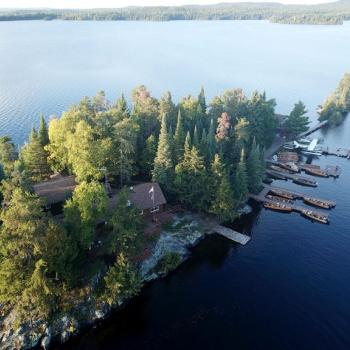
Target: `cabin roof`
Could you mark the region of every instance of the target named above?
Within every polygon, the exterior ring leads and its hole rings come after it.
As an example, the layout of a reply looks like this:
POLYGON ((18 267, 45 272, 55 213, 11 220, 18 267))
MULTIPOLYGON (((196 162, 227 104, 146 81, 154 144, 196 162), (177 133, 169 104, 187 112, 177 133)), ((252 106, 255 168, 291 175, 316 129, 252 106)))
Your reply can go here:
MULTIPOLYGON (((129 201, 137 208, 141 210, 151 209, 153 206, 153 202, 150 191, 153 186, 154 190, 154 206, 166 204, 167 203, 163 193, 158 183, 148 182, 130 187, 129 201)), ((112 196, 109 202, 109 211, 113 211, 117 204, 118 200, 118 192, 112 196)))
POLYGON ((69 198, 70 198, 76 186, 75 178, 72 174, 72 176, 60 176, 54 179, 38 183, 33 186, 35 194, 42 198, 46 199, 46 204, 49 205, 57 203, 63 202, 69 198))
POLYGON ((141 210, 149 209, 154 206, 163 205, 167 203, 163 193, 158 183, 148 182, 149 183, 144 183, 134 186, 130 188, 130 192, 129 199, 132 204, 141 210), (153 186, 154 192, 154 201, 152 200, 152 196, 150 192, 153 186))

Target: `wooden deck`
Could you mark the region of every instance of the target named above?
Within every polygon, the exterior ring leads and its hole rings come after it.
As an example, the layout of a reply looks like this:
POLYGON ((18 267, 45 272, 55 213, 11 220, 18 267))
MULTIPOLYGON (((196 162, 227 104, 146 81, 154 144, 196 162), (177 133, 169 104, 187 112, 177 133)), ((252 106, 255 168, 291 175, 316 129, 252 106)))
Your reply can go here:
POLYGON ((218 225, 213 228, 213 232, 222 236, 230 240, 240 244, 243 245, 247 244, 250 240, 252 238, 248 236, 235 231, 229 228, 219 225, 218 225))
POLYGON ((300 184, 298 181, 309 181, 313 183, 316 188, 317 185, 317 181, 315 181, 312 177, 308 177, 302 176, 298 174, 289 174, 285 172, 281 172, 273 170, 266 170, 266 173, 271 176, 275 177, 282 180, 286 180, 288 179, 297 182, 300 184))

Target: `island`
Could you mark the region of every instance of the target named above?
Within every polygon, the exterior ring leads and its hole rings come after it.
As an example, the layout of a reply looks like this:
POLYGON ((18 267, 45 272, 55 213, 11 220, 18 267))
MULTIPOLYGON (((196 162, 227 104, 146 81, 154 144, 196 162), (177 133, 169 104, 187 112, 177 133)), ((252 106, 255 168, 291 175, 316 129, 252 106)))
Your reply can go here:
MULTIPOLYGON (((240 89, 229 90, 207 102, 203 87, 196 97, 188 95, 175 104, 169 91, 160 98, 156 99, 144 85, 133 90, 130 104, 122 94, 117 101, 110 102, 101 90, 93 98, 86 97, 59 117, 52 118, 48 123, 41 114, 39 128, 33 128, 26 143, 19 150, 9 136, 0 136, 1 213, 0 242, 0 337, 4 349, 23 349, 41 345, 47 349, 52 340, 64 342, 83 328, 106 316, 139 292, 144 284, 169 273, 188 257, 188 247, 194 245, 219 223, 231 223, 244 212, 248 194, 260 193, 265 175, 265 150, 273 145, 277 133, 284 132, 288 135, 297 135, 307 130, 309 122, 305 105, 299 101, 288 116, 283 117, 275 113, 276 101, 256 91, 249 97, 240 89)), ((345 101, 349 102, 350 94, 347 88, 345 101)))

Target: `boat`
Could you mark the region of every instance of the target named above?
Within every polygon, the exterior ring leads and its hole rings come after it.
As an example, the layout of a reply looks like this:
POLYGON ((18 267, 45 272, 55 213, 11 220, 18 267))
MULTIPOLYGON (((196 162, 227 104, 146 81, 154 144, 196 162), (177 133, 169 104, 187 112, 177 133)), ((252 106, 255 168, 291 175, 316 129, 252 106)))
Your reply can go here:
POLYGON ((266 170, 266 175, 267 173, 270 177, 271 176, 276 179, 283 180, 287 180, 287 179, 283 174, 270 170, 266 170))
POLYGON ((282 203, 274 202, 275 203, 268 202, 264 202, 264 207, 267 209, 269 209, 284 212, 290 212, 294 209, 292 207, 282 203))
POLYGON ((281 190, 275 189, 271 189, 270 192, 280 197, 287 198, 285 199, 293 200, 297 198, 298 197, 288 192, 281 190))
POLYGON ((293 204, 293 201, 289 199, 284 198, 279 196, 271 195, 267 194, 269 195, 266 195, 266 198, 277 202, 284 203, 293 204))
POLYGON ((304 203, 312 205, 318 207, 326 209, 331 209, 334 205, 331 203, 317 199, 310 197, 304 197, 303 202, 304 200, 304 203))
POLYGON ((304 168, 305 173, 316 176, 323 177, 329 177, 329 175, 326 171, 322 171, 324 170, 313 168, 315 169, 309 168, 304 168))
POLYGON ((289 163, 284 163, 280 165, 283 168, 293 173, 297 173, 299 172, 299 168, 296 164, 292 162, 287 162, 289 163))
POLYGON ((281 165, 280 166, 272 165, 270 167, 271 170, 279 172, 283 172, 288 174, 292 173, 292 171, 285 168, 281 165))
POLYGON ((318 214, 310 210, 302 210, 301 214, 306 217, 311 219, 312 221, 316 221, 324 224, 328 224, 329 222, 328 217, 324 215, 318 214))
POLYGON ((318 185, 318 184, 315 180, 311 180, 301 177, 296 177, 293 181, 294 183, 306 186, 313 187, 317 187, 318 185))

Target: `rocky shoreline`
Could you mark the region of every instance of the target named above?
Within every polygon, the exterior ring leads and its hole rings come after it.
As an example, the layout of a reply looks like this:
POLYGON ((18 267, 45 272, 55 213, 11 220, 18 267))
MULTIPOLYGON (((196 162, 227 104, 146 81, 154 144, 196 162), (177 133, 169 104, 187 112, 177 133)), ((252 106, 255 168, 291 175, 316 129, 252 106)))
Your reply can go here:
MULTIPOLYGON (((127 300, 121 300, 116 304, 112 306, 104 302, 97 301, 93 296, 89 295, 84 298, 77 300, 75 307, 74 312, 58 315, 49 323, 39 320, 30 324, 23 324, 15 328, 15 314, 11 310, 6 314, 4 311, 0 317, 0 350, 13 350, 39 348, 48 349, 53 342, 58 343, 65 343, 73 336, 78 334, 85 328, 93 325, 97 322, 107 318, 110 313, 125 305, 127 300)), ((212 217, 204 215, 187 212, 183 214, 175 216, 171 224, 167 228, 163 229, 148 258, 141 262, 139 268, 139 272, 143 283, 145 284, 165 276, 174 269, 190 257, 190 249, 197 245, 206 235, 213 233, 213 228, 218 222, 212 217), (169 254, 177 257, 175 265, 170 268, 161 265, 161 261, 169 254)), ((102 276, 102 271, 91 280, 91 290, 94 290, 102 276)), ((248 205, 240 214, 247 214, 250 210, 248 205)))

